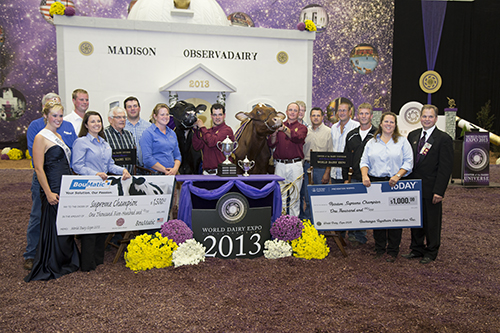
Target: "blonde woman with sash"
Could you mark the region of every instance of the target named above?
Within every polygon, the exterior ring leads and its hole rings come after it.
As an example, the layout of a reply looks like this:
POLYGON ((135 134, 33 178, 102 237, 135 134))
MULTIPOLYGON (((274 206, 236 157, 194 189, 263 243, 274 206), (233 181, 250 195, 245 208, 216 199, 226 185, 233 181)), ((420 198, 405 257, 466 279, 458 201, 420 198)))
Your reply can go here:
POLYGON ((79 269, 80 264, 79 253, 73 236, 57 236, 56 221, 62 175, 71 175, 70 163, 71 159, 71 151, 63 141, 60 135, 56 132, 63 122, 63 106, 51 100, 44 105, 43 114, 47 126, 36 135, 33 145, 33 163, 41 188, 42 209, 41 226, 41 232, 32 270, 25 279, 26 283, 32 280, 45 280, 54 279, 79 269))

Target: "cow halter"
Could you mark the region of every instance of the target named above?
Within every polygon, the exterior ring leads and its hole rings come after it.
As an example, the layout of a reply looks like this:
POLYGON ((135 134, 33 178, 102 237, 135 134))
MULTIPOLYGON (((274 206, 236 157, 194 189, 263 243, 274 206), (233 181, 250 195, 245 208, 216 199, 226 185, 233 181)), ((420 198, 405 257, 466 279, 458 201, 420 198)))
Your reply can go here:
MULTIPOLYGON (((171 113, 171 115, 175 120, 179 121, 180 125, 182 125, 185 129, 189 129, 193 128, 196 123, 195 121, 191 126, 187 126, 184 122, 184 121, 179 119, 173 115, 171 113)), ((188 111, 186 112, 195 112, 192 110, 188 111)))
MULTIPOLYGON (((268 129, 272 132, 274 132, 277 130, 275 129, 274 129, 269 126, 267 122, 271 116, 271 114, 269 114, 265 121, 264 122, 264 123, 268 129)), ((277 116, 277 114, 274 110, 274 114, 276 114, 277 116)))

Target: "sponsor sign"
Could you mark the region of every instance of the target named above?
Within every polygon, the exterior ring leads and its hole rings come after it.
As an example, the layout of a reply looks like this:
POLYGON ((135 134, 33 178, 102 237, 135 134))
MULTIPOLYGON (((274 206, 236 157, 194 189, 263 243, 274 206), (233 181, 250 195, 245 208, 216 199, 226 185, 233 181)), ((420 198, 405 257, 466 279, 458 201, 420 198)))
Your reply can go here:
POLYGON ((389 182, 374 182, 367 188, 362 183, 326 185, 308 185, 308 192, 310 196, 314 227, 318 230, 336 230, 377 229, 422 227, 421 197, 421 180, 400 180, 394 187, 390 187, 389 182))
POLYGON ((63 176, 60 193, 60 197, 56 222, 58 235, 86 234, 156 229, 160 227, 168 218, 175 176, 134 176, 124 182, 120 177, 109 177, 105 182, 99 176, 63 176))
POLYGON ((463 181, 464 185, 474 185, 489 186, 489 154, 490 144, 489 133, 485 132, 466 132, 464 137, 463 150, 463 181))

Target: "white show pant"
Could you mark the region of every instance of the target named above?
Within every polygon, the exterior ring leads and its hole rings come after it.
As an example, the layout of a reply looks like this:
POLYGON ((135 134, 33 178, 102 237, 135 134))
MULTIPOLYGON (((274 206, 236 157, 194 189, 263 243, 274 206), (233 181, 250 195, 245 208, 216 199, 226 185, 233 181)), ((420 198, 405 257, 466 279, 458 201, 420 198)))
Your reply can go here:
POLYGON ((302 183, 302 178, 298 180, 296 179, 303 174, 303 165, 301 160, 297 162, 284 164, 286 163, 276 162, 275 165, 275 175, 285 178, 285 181, 280 182, 280 186, 282 190, 286 186, 292 182, 296 181, 294 184, 296 188, 293 190, 291 189, 287 192, 282 194, 283 207, 287 207, 287 197, 290 196, 290 203, 294 203, 289 207, 289 215, 295 216, 299 216, 300 210, 300 200, 299 200, 302 183))

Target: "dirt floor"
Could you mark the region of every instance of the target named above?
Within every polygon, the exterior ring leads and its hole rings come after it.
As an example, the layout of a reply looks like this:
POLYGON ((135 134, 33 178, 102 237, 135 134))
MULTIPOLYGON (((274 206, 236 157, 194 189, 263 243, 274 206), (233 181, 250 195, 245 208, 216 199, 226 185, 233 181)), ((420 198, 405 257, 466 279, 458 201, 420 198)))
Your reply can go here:
MULTIPOLYGON (((348 258, 343 257, 331 238, 327 239, 332 251, 325 260, 308 260, 292 258, 269 260, 264 258, 227 260, 210 258, 196 266, 159 269, 135 273, 126 268, 123 258, 116 264, 111 264, 116 250, 106 251, 105 263, 92 272, 76 272, 48 282, 24 282, 23 255, 26 244, 26 229, 31 205, 30 190, 32 170, 0 170, 1 183, 0 256, 0 332, 499 332, 500 316, 500 222, 500 188, 464 188, 459 185, 451 185, 445 197, 442 245, 438 259, 426 266, 400 257, 394 264, 373 257, 373 239, 370 235, 368 244, 361 247, 347 247, 348 258)), ((404 230, 401 253, 407 253, 410 241, 410 230, 404 230)), ((491 183, 500 183, 500 166, 491 166, 491 183)))

